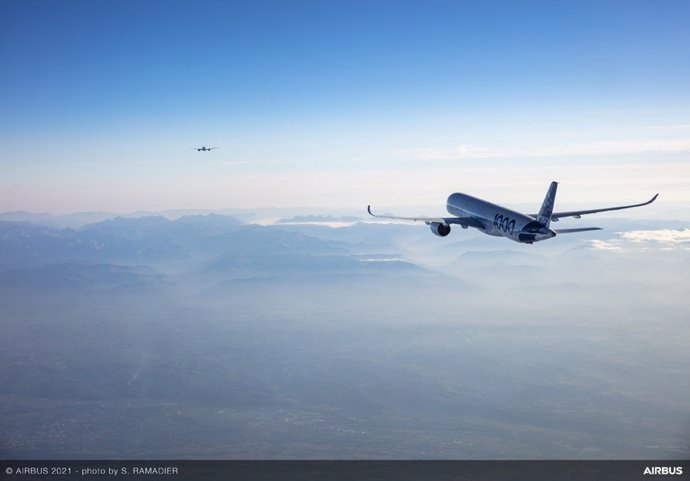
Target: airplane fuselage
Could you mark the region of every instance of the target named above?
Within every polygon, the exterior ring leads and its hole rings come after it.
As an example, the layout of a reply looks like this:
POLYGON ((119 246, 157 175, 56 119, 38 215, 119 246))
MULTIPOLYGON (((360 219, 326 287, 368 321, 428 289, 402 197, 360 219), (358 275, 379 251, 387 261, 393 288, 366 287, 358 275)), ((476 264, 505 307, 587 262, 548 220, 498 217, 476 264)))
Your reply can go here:
POLYGON ((451 215, 464 218, 469 217, 479 222, 482 226, 477 228, 488 235, 505 237, 520 243, 533 243, 554 237, 557 233, 538 222, 535 218, 490 202, 462 193, 453 193, 447 199, 446 209, 451 215))

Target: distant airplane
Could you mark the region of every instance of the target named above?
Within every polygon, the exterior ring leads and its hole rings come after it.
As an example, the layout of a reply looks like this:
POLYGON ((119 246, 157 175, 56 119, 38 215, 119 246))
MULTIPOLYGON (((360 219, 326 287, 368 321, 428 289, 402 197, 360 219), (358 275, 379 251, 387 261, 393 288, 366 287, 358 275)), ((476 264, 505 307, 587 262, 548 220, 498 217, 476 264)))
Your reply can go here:
POLYGON ((195 147, 196 150, 201 152, 202 151, 209 151, 220 148, 218 147, 207 147, 204 146, 200 147, 195 147))
POLYGON ((448 212, 456 217, 403 217, 373 214, 369 205, 367 209, 369 214, 375 217, 382 218, 425 222, 435 235, 443 237, 449 235, 451 228, 451 224, 458 224, 464 229, 471 227, 475 228, 488 235, 506 237, 516 242, 529 244, 548 239, 560 234, 597 230, 602 228, 593 227, 566 229, 550 229, 550 222, 566 217, 580 218, 582 215, 608 211, 632 208, 647 205, 657 200, 658 193, 646 202, 638 204, 596 209, 564 212, 553 212, 553 210, 558 183, 554 181, 550 186, 538 214, 526 215, 463 193, 453 193, 448 197, 446 207, 448 212))

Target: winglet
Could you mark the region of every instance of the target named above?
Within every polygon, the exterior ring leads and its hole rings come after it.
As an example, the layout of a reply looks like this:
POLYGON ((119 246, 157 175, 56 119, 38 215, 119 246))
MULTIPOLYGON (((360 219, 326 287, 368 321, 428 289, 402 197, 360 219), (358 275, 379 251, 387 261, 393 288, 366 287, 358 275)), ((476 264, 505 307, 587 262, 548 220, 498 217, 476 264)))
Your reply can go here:
POLYGON ((374 216, 374 215, 371 211, 371 207, 369 204, 367 208, 368 213, 372 216, 374 216))
POLYGON ((655 201, 657 198, 659 194, 658 193, 654 195, 653 198, 652 198, 645 204, 649 204, 655 201))

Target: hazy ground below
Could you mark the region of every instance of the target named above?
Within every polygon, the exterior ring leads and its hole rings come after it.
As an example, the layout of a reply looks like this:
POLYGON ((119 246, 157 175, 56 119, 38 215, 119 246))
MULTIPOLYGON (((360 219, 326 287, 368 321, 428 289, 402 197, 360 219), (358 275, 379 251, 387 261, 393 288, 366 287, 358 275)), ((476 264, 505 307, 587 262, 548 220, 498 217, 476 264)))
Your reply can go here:
POLYGON ((690 257, 688 224, 668 230, 657 222, 613 220, 597 222, 607 230, 561 237, 528 247, 457 228, 445 239, 434 237, 425 226, 358 224, 337 229, 314 225, 249 226, 223 216, 192 216, 173 221, 153 217, 104 221, 75 230, 0 221, 0 307, 3 335, 0 341, 0 458, 143 458, 548 459, 687 458, 690 454, 690 285, 687 280, 690 257))

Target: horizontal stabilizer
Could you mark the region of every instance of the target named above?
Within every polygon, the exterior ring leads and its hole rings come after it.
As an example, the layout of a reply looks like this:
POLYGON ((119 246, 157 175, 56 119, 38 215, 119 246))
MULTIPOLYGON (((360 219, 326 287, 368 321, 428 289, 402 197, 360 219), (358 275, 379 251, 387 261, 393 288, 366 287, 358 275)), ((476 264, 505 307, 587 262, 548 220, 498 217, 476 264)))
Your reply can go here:
POLYGON ((582 232, 587 231, 602 230, 602 228, 596 227, 589 227, 585 228, 581 228, 561 229, 552 229, 558 234, 562 234, 571 233, 582 232))

